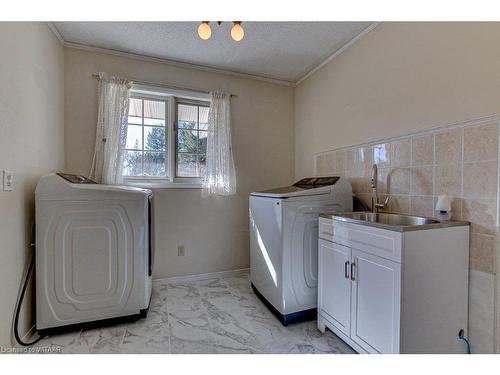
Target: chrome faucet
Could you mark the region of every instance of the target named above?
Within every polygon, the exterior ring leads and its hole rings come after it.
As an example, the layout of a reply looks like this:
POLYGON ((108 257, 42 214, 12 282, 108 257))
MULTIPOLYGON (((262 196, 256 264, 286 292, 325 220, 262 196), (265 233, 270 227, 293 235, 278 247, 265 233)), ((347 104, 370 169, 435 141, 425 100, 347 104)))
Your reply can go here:
POLYGON ((372 177, 371 181, 372 195, 372 211, 373 213, 377 213, 380 209, 384 209, 386 208, 390 198, 389 194, 385 199, 384 203, 379 203, 378 192, 378 169, 376 164, 373 164, 372 177))

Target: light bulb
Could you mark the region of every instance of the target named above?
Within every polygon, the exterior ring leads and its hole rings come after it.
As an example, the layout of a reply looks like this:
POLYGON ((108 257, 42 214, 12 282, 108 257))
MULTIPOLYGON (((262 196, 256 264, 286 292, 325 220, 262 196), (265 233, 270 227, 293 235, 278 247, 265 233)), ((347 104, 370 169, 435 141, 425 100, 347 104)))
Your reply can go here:
POLYGON ((198 34, 200 38, 204 40, 208 40, 211 36, 212 32, 210 27, 208 21, 204 21, 199 25, 198 30, 198 34))
POLYGON ((243 39, 244 35, 244 30, 241 25, 241 22, 235 20, 234 25, 231 30, 231 37, 236 41, 240 41, 243 39))

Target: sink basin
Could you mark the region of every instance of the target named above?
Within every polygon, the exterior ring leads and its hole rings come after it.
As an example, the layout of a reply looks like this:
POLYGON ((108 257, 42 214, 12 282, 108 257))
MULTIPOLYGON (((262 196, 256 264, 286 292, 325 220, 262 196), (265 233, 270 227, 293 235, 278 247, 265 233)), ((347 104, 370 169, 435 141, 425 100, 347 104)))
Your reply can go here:
POLYGON ((459 226, 470 225, 470 223, 465 221, 445 221, 441 222, 432 218, 401 214, 391 213, 376 213, 362 211, 358 212, 326 212, 319 215, 321 217, 338 221, 348 222, 358 224, 380 228, 389 230, 402 232, 411 231, 432 229, 459 226))
POLYGON ((402 226, 410 226, 421 225, 436 224, 440 222, 434 219, 423 217, 407 215, 387 213, 358 212, 350 212, 348 213, 340 213, 334 216, 343 217, 349 219, 374 223, 378 223, 387 225, 402 226))

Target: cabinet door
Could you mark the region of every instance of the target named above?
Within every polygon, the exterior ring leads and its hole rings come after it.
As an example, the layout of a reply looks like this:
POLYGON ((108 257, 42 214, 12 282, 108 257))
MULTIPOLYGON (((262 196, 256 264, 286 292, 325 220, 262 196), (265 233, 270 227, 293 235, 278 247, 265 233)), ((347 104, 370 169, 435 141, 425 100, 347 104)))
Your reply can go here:
POLYGON ((400 317, 401 264, 353 249, 352 254, 352 300, 351 323, 351 338, 358 344, 370 353, 399 353, 400 317))
POLYGON ((323 240, 319 240, 319 275, 318 304, 320 312, 323 315, 340 330, 347 335, 349 335, 350 327, 350 309, 351 289, 349 275, 349 271, 351 248, 323 240))

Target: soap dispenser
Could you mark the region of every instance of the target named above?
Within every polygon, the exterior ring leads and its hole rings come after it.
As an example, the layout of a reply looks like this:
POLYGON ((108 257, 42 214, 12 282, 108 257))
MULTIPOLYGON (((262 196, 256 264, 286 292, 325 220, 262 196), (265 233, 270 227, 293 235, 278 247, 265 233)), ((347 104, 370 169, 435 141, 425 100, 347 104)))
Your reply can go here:
POLYGON ((444 195, 440 195, 438 198, 435 209, 437 219, 441 221, 447 221, 451 219, 452 212, 451 209, 451 203, 449 198, 446 194, 444 195))

